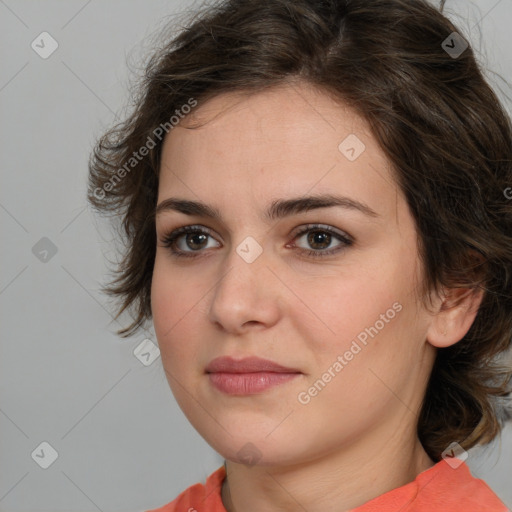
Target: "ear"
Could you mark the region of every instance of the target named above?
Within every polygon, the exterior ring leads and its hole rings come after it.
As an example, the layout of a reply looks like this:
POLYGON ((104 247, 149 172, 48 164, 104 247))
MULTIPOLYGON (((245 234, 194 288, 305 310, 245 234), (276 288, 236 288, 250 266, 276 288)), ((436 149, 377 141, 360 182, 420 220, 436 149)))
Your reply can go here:
POLYGON ((438 302, 436 306, 436 313, 433 315, 432 320, 427 332, 427 341, 436 348, 444 348, 453 345, 462 339, 469 330, 474 321, 483 298, 485 291, 481 288, 470 289, 466 288, 453 288, 448 290, 443 290, 443 295, 438 302))

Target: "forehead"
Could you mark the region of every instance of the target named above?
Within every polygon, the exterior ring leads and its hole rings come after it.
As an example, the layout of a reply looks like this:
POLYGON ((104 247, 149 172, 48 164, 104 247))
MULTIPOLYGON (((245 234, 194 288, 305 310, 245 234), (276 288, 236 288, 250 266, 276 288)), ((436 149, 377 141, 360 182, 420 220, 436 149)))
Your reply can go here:
POLYGON ((245 152, 253 146, 264 143, 267 149, 280 149, 279 154, 290 159, 292 155, 290 150, 283 154, 283 149, 293 149, 295 153, 302 147, 314 146, 319 141, 324 141, 326 148, 331 142, 336 142, 348 130, 365 138, 371 137, 368 125, 349 105, 306 82, 300 82, 295 84, 281 85, 259 92, 230 92, 220 94, 197 106, 178 126, 174 134, 168 134, 169 139, 176 138, 177 131, 183 135, 183 129, 195 127, 209 142, 220 142, 223 147, 226 143, 234 145, 234 140, 244 140, 245 144, 239 149, 245 152), (287 148, 281 147, 284 142, 287 148))
POLYGON ((389 162, 373 137, 367 123, 349 106, 306 83, 282 86, 252 94, 236 93, 220 94, 201 104, 167 135, 163 145, 160 174, 159 201, 172 194, 192 199, 217 197, 217 206, 221 207, 235 199, 258 199, 266 204, 269 197, 297 196, 308 193, 328 193, 339 192, 372 202, 376 209, 385 210, 395 206, 397 187, 391 174, 389 162))

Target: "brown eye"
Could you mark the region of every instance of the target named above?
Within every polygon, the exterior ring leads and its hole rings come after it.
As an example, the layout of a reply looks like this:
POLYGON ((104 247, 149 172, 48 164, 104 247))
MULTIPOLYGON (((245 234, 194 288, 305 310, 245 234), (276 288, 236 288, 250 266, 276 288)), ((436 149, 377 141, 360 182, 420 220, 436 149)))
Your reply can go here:
POLYGON ((164 236, 161 241, 164 247, 169 248, 173 255, 178 256, 193 257, 197 255, 193 253, 200 253, 202 249, 208 248, 207 244, 209 239, 214 240, 213 236, 204 228, 196 226, 185 226, 174 231, 164 236))
MULTIPOLYGON (((353 244, 353 239, 349 235, 328 226, 318 225, 308 225, 299 233, 294 238, 294 240, 305 238, 306 247, 301 247, 293 243, 292 247, 296 247, 299 251, 313 257, 320 257, 329 256, 342 251, 353 244), (333 246, 333 242, 339 242, 333 246)), ((207 229, 200 226, 187 226, 177 229, 166 235, 162 238, 161 242, 164 247, 168 248, 173 256, 180 257, 196 257, 200 256, 204 253, 203 249, 221 246, 213 236, 207 229), (214 241, 214 245, 208 245, 209 240, 214 241)))
POLYGON ((186 235, 185 239, 185 243, 187 247, 194 250, 198 250, 204 248, 206 242, 209 235, 194 233, 186 235))
POLYGON ((294 240, 299 240, 304 237, 306 246, 294 245, 300 249, 301 251, 309 256, 320 257, 332 255, 341 251, 353 244, 353 239, 345 233, 336 231, 329 226, 315 225, 308 225, 300 232, 295 236, 294 240), (337 244, 333 246, 331 245, 333 241, 337 241, 337 244))
POLYGON ((326 249, 330 245, 332 238, 332 234, 322 231, 310 231, 307 237, 308 244, 315 249, 326 249))

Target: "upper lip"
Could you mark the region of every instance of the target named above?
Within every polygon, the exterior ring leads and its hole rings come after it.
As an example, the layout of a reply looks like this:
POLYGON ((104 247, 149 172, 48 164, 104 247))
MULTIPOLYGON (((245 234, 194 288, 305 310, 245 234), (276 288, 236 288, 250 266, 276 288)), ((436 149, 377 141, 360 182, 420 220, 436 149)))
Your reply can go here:
POLYGON ((249 357, 241 359, 235 359, 231 357, 224 356, 216 358, 209 363, 205 369, 206 373, 248 373, 263 372, 286 373, 302 373, 297 369, 291 368, 280 365, 270 360, 263 359, 256 357, 249 357))

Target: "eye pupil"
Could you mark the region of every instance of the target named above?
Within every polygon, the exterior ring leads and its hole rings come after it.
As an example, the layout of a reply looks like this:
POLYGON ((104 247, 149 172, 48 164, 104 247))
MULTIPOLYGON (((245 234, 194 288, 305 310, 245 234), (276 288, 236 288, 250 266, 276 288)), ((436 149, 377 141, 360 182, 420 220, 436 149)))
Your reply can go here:
POLYGON ((325 248, 329 246, 331 241, 331 235, 328 233, 320 231, 311 231, 308 236, 308 243, 312 246, 318 249, 325 248), (316 244, 320 244, 322 247, 315 247, 316 244))
POLYGON ((192 249, 201 249, 204 244, 207 240, 208 235, 202 234, 195 233, 187 235, 186 240, 187 246, 192 249), (198 243, 197 239, 202 239, 198 243))

